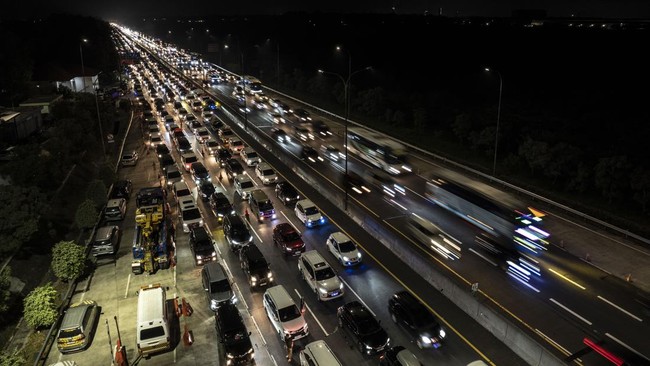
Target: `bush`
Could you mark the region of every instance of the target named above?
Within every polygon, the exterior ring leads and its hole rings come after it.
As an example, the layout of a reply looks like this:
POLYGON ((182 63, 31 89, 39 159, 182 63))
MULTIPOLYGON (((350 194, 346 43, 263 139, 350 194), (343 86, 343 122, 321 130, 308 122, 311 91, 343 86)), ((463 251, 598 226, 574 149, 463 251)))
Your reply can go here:
POLYGON ((72 241, 59 241, 54 247, 52 251, 52 261, 51 266, 56 277, 64 281, 74 280, 80 276, 83 272, 85 264, 85 248, 72 241))
POLYGON ((86 196, 85 194, 86 199, 91 200, 95 205, 98 208, 102 207, 106 202, 107 192, 107 188, 105 183, 101 180, 94 180, 89 182, 88 186, 86 190, 86 196))
MULTIPOLYGON (((11 283, 11 266, 6 266, 0 273, 0 316, 4 314, 8 310, 9 306, 9 301, 11 297, 10 289, 11 283)), ((0 362, 0 366, 2 365, 0 362)))
POLYGON ((49 283, 44 286, 38 287, 31 291, 23 301, 24 309, 24 318, 28 325, 34 328, 47 327, 52 325, 57 320, 57 312, 55 303, 57 296, 57 292, 50 283, 49 283))
POLYGON ((8 353, 10 352, 3 351, 0 355, 0 366, 21 366, 27 363, 27 361, 20 352, 12 353, 8 353))
POLYGON ((75 221, 79 228, 83 229, 90 228, 94 226, 97 220, 99 213, 98 209, 96 207, 94 201, 87 199, 79 205, 75 215, 75 221))

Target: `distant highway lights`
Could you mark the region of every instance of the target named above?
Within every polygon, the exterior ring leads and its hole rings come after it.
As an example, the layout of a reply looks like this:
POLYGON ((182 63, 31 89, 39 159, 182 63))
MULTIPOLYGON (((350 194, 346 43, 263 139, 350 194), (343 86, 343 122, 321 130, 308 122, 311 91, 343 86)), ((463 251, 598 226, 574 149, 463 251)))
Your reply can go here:
POLYGON ((498 135, 499 131, 500 115, 502 95, 502 90, 503 86, 502 77, 501 73, 497 70, 485 67, 484 70, 487 72, 496 72, 499 77, 499 96, 498 100, 497 121, 495 139, 495 146, 494 153, 493 168, 492 175, 496 177, 496 166, 498 147, 498 135))
MULTIPOLYGON (((347 211, 348 207, 349 194, 348 183, 348 127, 350 103, 349 98, 349 92, 351 77, 362 71, 373 70, 370 66, 352 72, 352 59, 350 54, 348 51, 348 74, 346 79, 340 74, 319 69, 318 72, 322 74, 329 74, 338 77, 344 85, 344 110, 345 114, 344 119, 344 138, 345 160, 345 170, 344 185, 345 193, 344 210, 347 211)), ((337 50, 341 50, 341 46, 337 46, 337 50)))

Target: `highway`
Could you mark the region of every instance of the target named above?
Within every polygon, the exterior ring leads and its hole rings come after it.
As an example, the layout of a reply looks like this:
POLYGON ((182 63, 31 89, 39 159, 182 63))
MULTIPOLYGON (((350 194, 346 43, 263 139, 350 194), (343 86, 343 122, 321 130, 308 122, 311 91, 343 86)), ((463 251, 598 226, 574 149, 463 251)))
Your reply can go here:
MULTIPOLYGON (((362 301, 378 316, 390 336, 392 345, 406 345, 425 364, 442 364, 464 365, 480 357, 499 365, 525 364, 437 291, 441 286, 430 285, 429 271, 440 272, 451 281, 466 286, 468 293, 472 283, 479 283, 478 295, 485 306, 500 308, 505 316, 529 333, 548 342, 549 348, 566 355, 583 350, 582 339, 586 336, 616 344, 643 365, 646 348, 643 335, 648 334, 647 310, 634 299, 634 295, 605 273, 553 246, 534 256, 542 269, 542 275, 526 284, 517 281, 495 266, 474 242, 478 229, 425 199, 424 192, 427 172, 436 170, 437 164, 416 155, 411 158, 415 174, 397 178, 407 189, 406 195, 392 199, 376 191, 360 194, 350 190, 350 212, 356 221, 351 220, 342 211, 345 199, 342 186, 342 165, 328 160, 311 162, 301 160, 299 144, 278 144, 268 137, 272 127, 282 128, 291 135, 291 123, 275 125, 266 111, 253 109, 245 116, 251 135, 243 136, 244 124, 239 104, 231 97, 234 84, 221 83, 210 91, 225 106, 216 113, 248 142, 252 138, 266 149, 256 149, 263 159, 271 163, 279 174, 293 184, 321 207, 329 219, 327 225, 308 230, 296 218, 291 208, 273 200, 279 218, 272 223, 250 222, 257 244, 262 250, 280 283, 289 289, 297 302, 300 297, 305 297, 311 335, 298 345, 317 339, 325 339, 345 364, 376 364, 376 358, 363 358, 336 324, 336 307, 357 298, 362 301), (298 274, 296 258, 284 258, 271 241, 272 226, 287 221, 301 231, 308 249, 316 249, 336 268, 348 291, 342 300, 319 304, 298 274), (386 308, 389 295, 405 287, 419 295, 450 331, 442 349, 432 351, 419 350, 390 319, 386 308), (415 213, 437 224, 462 243, 462 258, 455 261, 445 259, 421 244, 408 228, 409 217, 415 213), (343 269, 326 250, 324 243, 329 234, 342 229, 359 244, 364 254, 363 264, 359 268, 343 269), (361 228, 374 226, 374 233, 381 233, 383 241, 379 242, 361 228), (329 204, 318 204, 328 198, 329 204)), ((185 235, 177 235, 178 261, 176 283, 178 291, 192 301, 196 311, 191 319, 180 319, 179 330, 187 321, 199 336, 193 347, 179 346, 172 352, 142 362, 171 363, 177 356, 194 358, 196 362, 203 357, 216 357, 216 338, 208 309, 198 305, 205 303, 185 235)), ((250 330, 255 328, 256 358, 259 365, 283 359, 284 353, 280 339, 273 332, 261 304, 261 292, 251 292, 241 271, 236 254, 228 250, 215 218, 206 205, 200 204, 206 222, 217 240, 219 251, 233 276, 241 299, 239 308, 251 316, 246 318, 250 330)), ((92 282, 100 281, 100 272, 113 266, 113 273, 105 280, 113 282, 117 293, 129 294, 140 285, 162 280, 167 286, 174 282, 174 271, 162 271, 153 276, 129 276, 130 246, 134 207, 131 201, 123 226, 122 245, 117 263, 101 267, 92 282), (129 283, 129 289, 122 291, 123 282, 129 283)), ((120 175, 133 180, 136 188, 157 184, 157 175, 147 169, 130 172, 128 168, 120 170, 120 175)), ((318 151, 322 143, 333 144, 342 151, 342 125, 323 116, 314 117, 326 121, 335 135, 326 141, 316 140, 310 144, 318 151)), ((548 215, 544 224, 555 242, 563 239, 556 234, 575 230, 564 221, 548 215)), ((107 299, 106 315, 134 306, 135 296, 128 295, 123 299, 107 299)), ((216 185, 233 199, 240 214, 249 206, 233 192, 232 182, 226 179, 219 183, 215 178, 216 185)), ((603 358, 591 352, 582 355, 574 362, 587 365, 607 365, 603 358)), ((351 154, 348 162, 350 171, 362 171, 368 168, 351 154)), ((220 175, 220 168, 211 157, 204 161, 214 178, 220 175)), ((264 187, 248 168, 252 180, 273 197, 272 187, 264 187)), ((131 135, 127 147, 138 148, 143 141, 131 135)), ((127 334, 129 320, 127 315, 121 322, 122 333, 127 334)), ((150 167, 151 154, 140 161, 140 167, 150 167)), ((199 147, 190 129, 185 130, 195 148, 199 147)), ((167 145, 175 152, 173 143, 165 133, 167 145)), ((90 294, 102 305, 101 296, 90 294)))

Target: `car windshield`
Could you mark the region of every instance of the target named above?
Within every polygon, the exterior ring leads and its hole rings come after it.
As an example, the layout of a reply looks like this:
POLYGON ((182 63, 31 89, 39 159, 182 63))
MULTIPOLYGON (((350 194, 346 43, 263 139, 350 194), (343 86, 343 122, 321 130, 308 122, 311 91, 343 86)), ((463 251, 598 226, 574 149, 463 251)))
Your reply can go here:
POLYGON ((207 146, 211 148, 217 147, 220 145, 215 141, 209 141, 207 144, 207 146))
POLYGON ((281 309, 279 309, 279 315, 280 319, 282 322, 286 322, 297 318, 301 315, 299 310, 297 306, 293 305, 289 306, 281 309))
POLYGON ((357 248, 356 247, 354 243, 350 241, 346 241, 346 242, 339 243, 339 250, 344 253, 353 251, 357 248))
POLYGON ((270 176, 275 174, 274 170, 269 168, 270 169, 264 169, 262 172, 263 175, 266 176, 270 176))
POLYGON ((361 319, 360 318, 358 330, 359 328, 359 333, 363 335, 371 334, 376 332, 379 331, 380 327, 377 321, 373 318, 369 316, 366 318, 361 319))
POLYGON ((300 236, 297 232, 293 231, 283 235, 284 240, 287 241, 295 241, 300 240, 300 236))
POLYGON ((250 234, 246 228, 244 227, 233 227, 232 232, 232 237, 237 240, 240 241, 244 241, 250 238, 250 234))
POLYGON ((193 156, 185 158, 185 162, 186 164, 190 164, 198 161, 198 158, 196 156, 193 156))
POLYGON ((297 192, 294 187, 287 185, 285 185, 282 189, 285 196, 293 196, 297 195, 297 192))
POLYGON ((165 331, 163 327, 162 326, 158 326, 158 327, 149 328, 141 330, 140 333, 140 340, 145 341, 143 340, 153 339, 157 338, 162 337, 165 335, 165 331))
POLYGON ((254 185, 252 181, 245 181, 241 182, 241 188, 244 189, 250 188, 254 188, 254 185))
POLYGON ((262 269, 266 269, 268 265, 267 266, 267 262, 263 259, 259 259, 252 261, 248 267, 254 270, 262 269))
POLYGON ((192 209, 184 210, 182 213, 182 217, 184 221, 195 220, 201 218, 201 216, 200 212, 197 207, 192 209))
POLYGON ((259 208, 264 211, 273 209, 273 206, 271 201, 270 200, 267 200, 259 202, 259 208))
POLYGON ((314 215, 319 214, 319 211, 317 207, 313 206, 309 207, 306 207, 305 210, 306 215, 314 215))
POLYGON ((80 328, 76 327, 77 328, 61 329, 59 333, 59 338, 70 338, 78 336, 83 336, 83 333, 82 333, 80 328))
POLYGON ((176 193, 177 197, 182 197, 191 195, 191 193, 189 189, 185 188, 183 189, 177 190, 176 193))
POLYGON ((169 171, 167 175, 168 179, 178 178, 181 177, 181 173, 180 172, 176 170, 171 170, 173 171, 169 171))
POLYGON ((209 240, 203 240, 205 241, 200 241, 195 244, 196 249, 204 251, 213 250, 214 248, 211 241, 209 240))
POLYGON ((317 281, 321 281, 329 279, 335 277, 335 273, 330 267, 319 270, 315 272, 317 281))
POLYGON ((256 158, 258 157, 257 153, 253 152, 250 152, 246 154, 247 158, 249 159, 256 158))

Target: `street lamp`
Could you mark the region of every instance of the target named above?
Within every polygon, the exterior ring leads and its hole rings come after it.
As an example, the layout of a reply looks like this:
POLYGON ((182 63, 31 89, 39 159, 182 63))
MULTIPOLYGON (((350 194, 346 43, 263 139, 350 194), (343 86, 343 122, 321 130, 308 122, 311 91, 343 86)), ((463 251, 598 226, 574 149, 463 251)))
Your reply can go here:
POLYGON ((488 72, 496 72, 499 77, 499 96, 498 100, 497 119, 495 139, 494 157, 493 164, 493 168, 492 175, 496 177, 496 163, 497 159, 499 130, 500 116, 501 104, 502 96, 503 82, 501 73, 497 70, 488 68, 486 66, 485 71, 488 72))
MULTIPOLYGON (((351 78, 360 72, 373 69, 369 66, 352 72, 352 60, 351 55, 348 51, 348 71, 347 78, 345 78, 340 74, 319 69, 318 72, 324 74, 329 74, 338 77, 344 85, 344 117, 345 115, 344 124, 344 137, 345 159, 345 172, 344 185, 345 193, 344 210, 347 211, 348 207, 349 192, 348 185, 348 127, 350 103, 349 99, 350 95, 349 91, 351 78)), ((336 48, 339 52, 342 48, 338 46, 336 48)))
MULTIPOLYGON (((104 158, 105 160, 106 156, 106 150, 104 140, 102 123, 101 120, 99 107, 97 95, 98 91, 99 85, 97 85, 97 89, 93 87, 94 91, 96 108, 97 115, 99 128, 100 138, 100 140, 102 144, 102 150, 104 158)), ((102 72, 100 71, 97 75, 97 84, 100 84, 99 83, 99 76, 102 72)))
POLYGON ((83 40, 82 38, 79 44, 80 57, 81 61, 82 81, 82 87, 81 91, 83 92, 85 89, 85 77, 84 60, 82 48, 83 43, 87 43, 89 41, 88 40, 84 38, 83 40))

